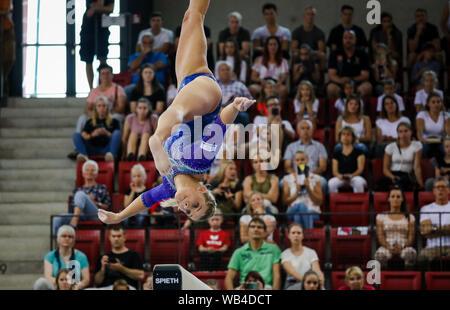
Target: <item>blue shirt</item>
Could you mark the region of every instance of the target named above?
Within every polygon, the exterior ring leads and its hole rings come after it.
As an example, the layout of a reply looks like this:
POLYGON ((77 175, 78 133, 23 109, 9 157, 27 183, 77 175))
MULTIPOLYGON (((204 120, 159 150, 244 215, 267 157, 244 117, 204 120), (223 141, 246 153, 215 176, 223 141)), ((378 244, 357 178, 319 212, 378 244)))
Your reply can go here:
MULTIPOLYGON (((153 64, 159 61, 163 62, 166 67, 168 64, 168 60, 167 56, 163 53, 159 52, 151 52, 151 53, 145 56, 142 61, 142 64, 148 63, 153 64)), ((161 69, 156 71, 156 76, 158 80, 163 86, 165 85, 164 70, 165 69, 161 69)), ((130 56, 128 64, 128 68, 130 65, 134 60, 140 56, 140 53, 135 53, 130 56)), ((136 74, 132 76, 132 78, 131 83, 136 84, 138 80, 139 76, 139 74, 136 74)))
MULTIPOLYGON (((60 255, 59 259, 60 265, 58 266, 58 262, 56 257, 55 255, 56 249, 47 253, 44 259, 45 260, 52 264, 53 268, 52 276, 56 278, 57 272, 58 274, 59 269, 58 267, 60 266, 61 269, 68 268, 68 267, 63 261, 60 255)), ((82 252, 78 250, 74 250, 74 260, 79 262, 80 264, 80 271, 87 267, 89 267, 89 263, 87 258, 85 254, 82 252)))

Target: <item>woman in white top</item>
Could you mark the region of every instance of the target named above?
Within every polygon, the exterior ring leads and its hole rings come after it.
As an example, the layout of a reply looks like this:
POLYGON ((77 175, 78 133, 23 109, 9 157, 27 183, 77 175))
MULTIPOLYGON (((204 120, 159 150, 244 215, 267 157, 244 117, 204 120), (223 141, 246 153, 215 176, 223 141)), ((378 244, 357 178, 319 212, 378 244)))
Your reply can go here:
MULTIPOLYGON (((364 153, 368 153, 368 147, 363 143, 370 143, 372 139, 371 130, 371 122, 368 116, 363 115, 363 110, 360 102, 360 98, 355 95, 350 95, 347 99, 344 112, 341 119, 336 122, 335 135, 336 141, 339 141, 339 133, 342 128, 347 127, 351 127, 356 135, 359 143, 355 143, 355 148, 361 149, 364 153)), ((339 144, 335 146, 335 151, 339 151, 343 146, 339 144)))
MULTIPOLYGON (((230 37, 225 41, 224 46, 224 51, 225 53, 221 60, 226 61, 231 64, 232 73, 233 75, 233 79, 238 80, 245 84, 247 79, 247 63, 241 59, 239 50, 239 46, 235 38, 230 37)), ((215 68, 215 75, 218 79, 218 64, 220 65, 219 61, 215 68)))
POLYGON ((416 117, 416 124, 417 138, 423 145, 423 157, 433 157, 443 152, 441 141, 443 137, 450 134, 450 114, 445 111, 445 107, 439 94, 432 92, 428 97, 426 102, 425 111, 420 111, 416 117))
MULTIPOLYGON (((343 83, 343 93, 342 97, 336 100, 334 104, 334 108, 338 111, 339 117, 344 113, 345 109, 345 107, 348 97, 355 94, 355 86, 353 81, 351 80, 350 80, 343 83)), ((360 102, 362 109, 364 108, 364 103, 361 99, 360 102)))
POLYGON ((319 100, 315 97, 314 88, 311 82, 306 80, 300 82, 297 93, 294 100, 294 107, 296 115, 296 123, 304 119, 309 119, 313 124, 314 128, 316 128, 316 120, 319 107, 319 100))
POLYGON ((267 228, 265 237, 267 242, 273 242, 273 232, 276 227, 276 218, 272 215, 266 213, 264 205, 264 199, 261 193, 257 192, 253 192, 249 197, 249 204, 247 207, 247 214, 243 215, 239 220, 240 228, 240 237, 241 243, 245 243, 249 241, 248 229, 248 225, 250 221, 253 217, 259 217, 265 221, 267 228))
POLYGON ((415 231, 415 219, 413 215, 408 212, 406 199, 403 191, 398 187, 394 187, 389 192, 388 199, 389 213, 378 214, 376 218, 376 224, 377 240, 380 245, 375 254, 375 259, 381 263, 382 268, 386 267, 387 263, 392 257, 394 255, 398 255, 405 261, 405 265, 409 267, 414 266, 417 254, 416 250, 412 246, 414 241, 415 231))
POLYGON ((313 221, 319 219, 319 215, 321 212, 320 206, 323 202, 323 195, 319 176, 310 172, 307 165, 308 159, 307 155, 302 151, 297 151, 294 156, 294 163, 296 168, 292 174, 286 175, 283 179, 283 196, 282 194, 283 205, 289 206, 287 210, 287 219, 292 220, 306 228, 313 228, 313 221), (301 213, 310 213, 313 215, 299 214, 301 213))
POLYGON ((438 77, 434 71, 427 71, 423 73, 421 83, 423 89, 417 91, 415 95, 414 104, 416 108, 416 112, 418 113, 423 110, 424 110, 427 104, 427 100, 430 94, 434 92, 438 94, 442 100, 444 99, 442 91, 436 88, 439 83, 438 77))
POLYGON ((405 191, 414 189, 416 182, 421 188, 424 185, 422 175, 421 167, 420 163, 422 155, 422 146, 420 142, 416 141, 411 141, 412 132, 410 124, 406 123, 400 123, 397 128, 398 140, 390 144, 386 148, 383 163, 383 171, 384 177, 379 179, 378 182, 380 190, 387 191, 392 184, 397 184, 405 191))
POLYGON ((287 275, 285 283, 285 289, 290 286, 302 281, 305 273, 311 269, 318 274, 320 281, 320 286, 324 288, 324 276, 320 268, 319 261, 316 251, 307 247, 302 244, 304 237, 303 229, 301 225, 294 223, 289 226, 288 231, 288 237, 291 243, 291 247, 282 252, 281 257, 281 264, 287 275))

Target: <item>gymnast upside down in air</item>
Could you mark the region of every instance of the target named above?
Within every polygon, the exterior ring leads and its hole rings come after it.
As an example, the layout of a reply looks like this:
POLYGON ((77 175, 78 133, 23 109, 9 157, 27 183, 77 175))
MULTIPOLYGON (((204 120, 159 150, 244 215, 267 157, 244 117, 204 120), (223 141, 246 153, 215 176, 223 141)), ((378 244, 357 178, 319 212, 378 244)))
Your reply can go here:
POLYGON ((144 193, 136 199, 125 209, 119 213, 114 213, 99 209, 98 216, 101 221, 107 224, 116 224, 158 203, 163 207, 177 207, 195 222, 205 220, 215 213, 216 203, 213 195, 200 181, 205 173, 209 170, 221 146, 227 125, 232 123, 240 111, 245 111, 256 101, 245 98, 237 98, 220 112, 222 95, 221 90, 211 71, 208 69, 206 57, 207 49, 206 39, 203 29, 204 18, 209 5, 209 0, 190 0, 189 6, 184 16, 176 58, 176 73, 179 84, 177 96, 167 110, 160 116, 155 133, 149 140, 149 144, 157 169, 163 178, 163 184, 144 193), (220 128, 220 131, 209 130, 210 135, 194 135, 194 116, 201 116, 202 125, 201 130, 207 127, 206 132, 211 128, 220 128), (201 154, 200 160, 197 154, 201 154), (177 129, 172 133, 173 128, 177 129))

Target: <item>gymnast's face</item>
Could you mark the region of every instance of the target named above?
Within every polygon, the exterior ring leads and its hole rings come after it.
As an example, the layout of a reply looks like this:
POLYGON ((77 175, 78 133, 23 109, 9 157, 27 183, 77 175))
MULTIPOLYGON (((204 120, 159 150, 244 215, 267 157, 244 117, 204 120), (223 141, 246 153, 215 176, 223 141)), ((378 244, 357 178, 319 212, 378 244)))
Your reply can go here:
POLYGON ((207 210, 207 207, 203 193, 204 194, 207 190, 204 186, 199 186, 196 191, 191 188, 185 188, 178 190, 175 196, 176 202, 177 200, 179 210, 186 214, 190 218, 194 220, 198 220, 204 215, 207 210))

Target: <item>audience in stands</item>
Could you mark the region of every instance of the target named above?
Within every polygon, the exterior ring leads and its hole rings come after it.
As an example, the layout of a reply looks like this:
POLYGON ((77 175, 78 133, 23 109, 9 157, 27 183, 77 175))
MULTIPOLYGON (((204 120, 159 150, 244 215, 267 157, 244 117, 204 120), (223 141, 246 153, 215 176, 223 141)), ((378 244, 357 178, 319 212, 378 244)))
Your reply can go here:
POLYGON ((242 16, 239 12, 235 11, 228 14, 228 27, 219 32, 217 47, 218 47, 217 54, 219 59, 221 59, 226 55, 225 46, 226 42, 229 38, 233 38, 237 41, 238 45, 238 52, 241 59, 245 60, 249 60, 251 49, 251 41, 250 32, 241 25, 242 21, 242 16))
POLYGON ((277 224, 276 219, 272 214, 277 213, 273 209, 265 205, 263 197, 261 193, 254 191, 249 196, 249 203, 243 211, 244 214, 240 217, 239 221, 240 233, 240 240, 242 244, 248 242, 250 239, 249 228, 249 224, 252 219, 256 217, 261 218, 265 222, 266 226, 265 234, 264 239, 268 242, 273 243, 273 233, 275 229, 277 224))
POLYGON ((264 280, 258 271, 250 271, 245 278, 244 282, 238 287, 235 289, 240 290, 272 290, 272 288, 270 285, 266 285, 264 280))
POLYGON ((138 252, 129 249, 125 246, 126 238, 126 233, 124 229, 119 226, 115 226, 110 230, 109 237, 109 241, 111 245, 111 251, 107 253, 98 259, 95 272, 94 280, 97 287, 105 287, 115 283, 117 280, 121 279, 125 280, 125 285, 129 284, 135 288, 138 288, 138 281, 142 281, 144 277, 144 273, 142 259, 138 252))
MULTIPOLYGON (((315 59, 313 59, 311 48, 308 44, 304 43, 299 47, 298 57, 298 61, 293 65, 292 72, 291 81, 291 85, 293 85, 293 89, 290 93, 295 93, 295 89, 300 81, 306 80, 317 85, 319 84, 321 77, 321 73, 319 65, 315 59)), ((317 86, 314 87, 317 88, 317 86)))
MULTIPOLYGON (((264 84, 264 86, 261 90, 261 92, 257 94, 257 101, 255 105, 254 105, 258 113, 257 114, 261 116, 267 116, 268 112, 266 104, 268 98, 273 97, 273 96, 278 97, 277 94, 276 82, 275 81, 271 79, 267 79, 264 84)), ((256 116, 255 114, 254 117, 256 116)))
POLYGON ((345 272, 345 285, 338 288, 338 290, 376 290, 373 286, 365 284, 365 278, 364 274, 360 268, 355 266, 348 268, 345 272))
POLYGON ((222 230, 221 226, 223 222, 222 212, 218 208, 214 215, 208 219, 209 229, 201 233, 196 241, 196 245, 198 249, 200 258, 200 270, 214 271, 222 269, 222 259, 223 253, 225 253, 231 245, 229 233, 226 231, 222 230))
POLYGON ((403 62, 403 37, 402 33, 398 28, 393 22, 393 16, 388 12, 382 12, 380 17, 381 21, 381 25, 378 25, 370 31, 369 39, 372 51, 376 51, 376 46, 381 43, 387 46, 389 53, 392 58, 396 60, 400 67, 403 62))
POLYGON ((318 286, 324 288, 324 277, 319 264, 319 259, 315 250, 305 246, 302 243, 304 239, 304 234, 303 227, 295 222, 288 227, 288 237, 292 246, 283 251, 281 255, 281 263, 283 268, 287 275, 284 286, 284 289, 288 289, 289 287, 298 283, 303 283, 305 273, 312 269, 319 277, 319 281, 318 286))
POLYGON ((240 277, 239 282, 240 284, 244 283, 247 275, 251 271, 256 271, 263 277, 265 285, 269 285, 275 290, 281 289, 280 276, 280 264, 281 252, 279 248, 276 244, 271 244, 264 241, 267 229, 266 223, 260 217, 254 217, 249 221, 248 228, 249 241, 234 252, 228 265, 228 270, 225 279, 225 286, 227 290, 234 290, 233 283, 239 272, 240 277))
MULTIPOLYGON (((247 80, 247 65, 246 61, 242 60, 239 51, 239 47, 238 43, 235 38, 230 37, 224 41, 224 52, 223 56, 219 57, 219 60, 226 61, 231 65, 232 79, 237 80, 245 84, 247 80)), ((218 61, 215 67, 215 75, 218 79, 218 61)))
POLYGON ((69 269, 64 268, 59 270, 56 276, 55 281, 55 290, 75 290, 76 288, 76 284, 72 282, 74 281, 68 277, 71 275, 69 269))
POLYGON ((220 284, 218 280, 214 279, 207 279, 205 282, 205 284, 209 286, 212 290, 221 290, 220 284))
POLYGON ((150 28, 142 30, 139 34, 136 49, 138 53, 142 51, 142 39, 145 34, 150 34, 153 38, 153 51, 168 54, 173 43, 174 39, 174 35, 172 31, 163 27, 163 16, 162 12, 155 11, 151 13, 149 22, 150 28))
POLYGON ((87 160, 89 155, 104 155, 105 161, 113 161, 117 157, 121 142, 121 133, 119 121, 110 114, 111 103, 107 97, 103 96, 98 96, 95 101, 95 108, 92 117, 88 119, 81 132, 82 133, 75 132, 72 137, 76 151, 78 152, 77 161, 82 162, 87 160))
POLYGON ((377 100, 377 112, 381 113, 383 106, 383 100, 385 96, 390 95, 395 97, 399 110, 402 114, 405 110, 405 105, 402 97, 396 93, 396 84, 394 80, 392 79, 387 79, 383 81, 383 94, 380 95, 377 100))
MULTIPOLYGON (((355 88, 355 83, 351 80, 349 80, 343 83, 343 92, 341 92, 341 97, 336 100, 334 104, 334 108, 337 110, 340 115, 344 114, 345 109, 348 98, 353 95, 356 95, 355 88)), ((364 103, 362 99, 360 101, 361 108, 364 109, 364 103)))
POLYGON ((287 213, 287 219, 292 221, 292 220, 306 228, 313 228, 313 221, 319 219, 319 214, 322 212, 320 207, 324 201, 321 183, 321 177, 310 171, 308 164, 308 158, 305 152, 301 151, 297 151, 294 156, 294 172, 283 177, 283 205, 288 206, 286 213, 287 213))
POLYGON ((383 171, 384 177, 378 180, 378 186, 380 190, 387 191, 391 185, 396 184, 404 191, 413 191, 424 186, 421 167, 422 149, 422 144, 418 141, 412 141, 412 131, 410 123, 406 122, 400 122, 397 127, 397 139, 386 146, 383 161, 383 171))
POLYGON ((433 186, 433 193, 436 201, 423 207, 420 210, 420 228, 421 234, 426 240, 426 247, 423 247, 417 258, 419 265, 423 268, 429 269, 431 261, 437 259, 450 256, 450 206, 448 197, 449 193, 449 182, 447 178, 442 176, 437 178, 436 179, 433 186))
POLYGON ((313 84, 309 80, 304 80, 300 82, 294 101, 294 108, 296 115, 296 123, 297 123, 304 119, 307 119, 311 121, 313 125, 313 128, 317 128, 317 115, 319 108, 319 101, 315 96, 313 84))
POLYGON ((79 221, 98 221, 98 209, 111 210, 111 198, 108 189, 105 185, 96 183, 99 168, 97 163, 92 160, 88 160, 83 164, 82 169, 83 185, 72 192, 72 198, 69 205, 69 211, 70 213, 63 216, 57 216, 53 218, 53 232, 55 233, 61 225, 69 224, 73 227, 77 227, 79 221))
POLYGON ((450 3, 446 2, 445 1, 444 7, 442 11, 442 16, 440 24, 441 29, 444 35, 442 39, 442 48, 445 52, 445 58, 447 63, 450 58, 450 13, 449 15, 450 9, 450 3))
POLYGON ((352 127, 348 127, 346 126, 339 130, 337 139, 342 145, 342 149, 333 151, 332 170, 333 178, 328 181, 329 193, 337 193, 339 188, 345 185, 352 187, 354 193, 359 193, 364 192, 365 187, 367 184, 366 180, 362 177, 364 171, 366 158, 362 150, 355 147, 357 139, 356 135, 352 127))
POLYGON ((373 58, 373 61, 371 65, 372 79, 372 84, 374 87, 374 95, 382 95, 384 88, 383 81, 387 79, 391 79, 395 80, 397 76, 398 69, 398 64, 396 60, 391 57, 389 49, 386 45, 382 43, 378 43, 375 47, 373 58))
POLYGON ((152 108, 150 102, 144 97, 137 100, 136 112, 128 115, 125 120, 122 138, 122 144, 126 149, 126 160, 131 161, 139 160, 140 161, 146 161, 149 151, 148 140, 156 128, 157 124, 157 118, 152 115, 152 108))
MULTIPOLYGON (((123 208, 126 208, 128 206, 143 193, 147 191, 148 189, 146 185, 147 176, 145 168, 140 164, 135 164, 130 171, 130 181, 129 188, 124 192, 123 208)), ((149 210, 144 210, 136 215, 128 218, 122 222, 124 227, 128 227, 133 226, 132 224, 134 221, 134 225, 138 227, 144 227, 148 224, 148 220, 149 210)))
POLYGON ((389 191, 388 198, 388 203, 389 209, 387 213, 378 214, 376 217, 376 231, 378 243, 380 245, 375 254, 375 258, 381 265, 382 270, 386 268, 389 260, 394 256, 399 256, 405 262, 405 266, 409 269, 415 265, 417 253, 413 247, 415 236, 415 216, 409 213, 405 195, 401 187, 396 186, 389 191))
POLYGON ((112 290, 130 290, 129 286, 126 280, 122 279, 117 279, 112 285, 112 290))
POLYGON ((442 91, 436 88, 438 86, 439 82, 438 78, 435 72, 431 71, 427 71, 423 73, 421 81, 422 89, 417 91, 415 95, 414 104, 416 108, 417 114, 424 109, 427 103, 427 100, 430 94, 434 92, 439 94, 442 100, 444 100, 444 95, 442 91))
POLYGON ((447 178, 450 182, 450 137, 446 136, 443 142, 443 147, 444 152, 437 155, 431 160, 431 162, 435 169, 435 178, 430 178, 425 182, 425 191, 433 191, 433 184, 436 178, 441 177, 441 176, 447 178))
POLYGON ((412 69, 411 76, 411 82, 412 86, 418 86, 420 88, 420 83, 423 73, 430 71, 434 72, 438 77, 441 71, 441 67, 440 63, 436 57, 436 48, 434 44, 429 42, 423 47, 422 58, 417 61, 414 65, 412 69))

